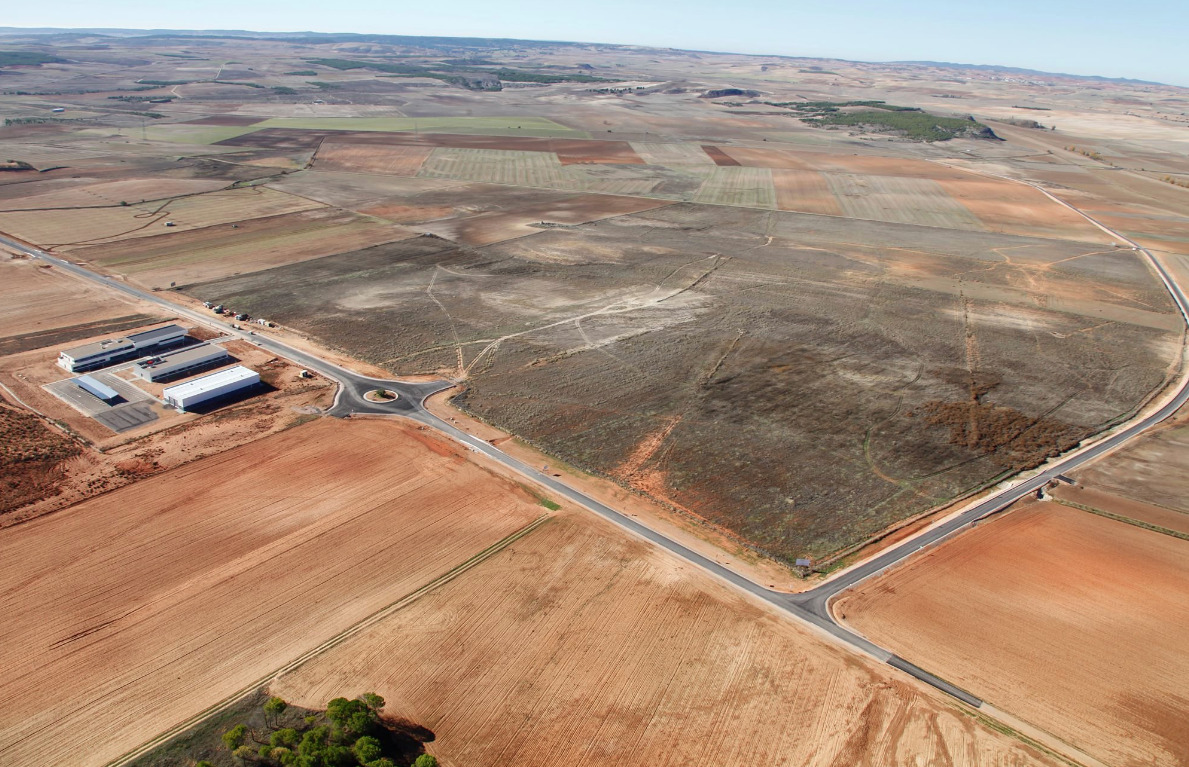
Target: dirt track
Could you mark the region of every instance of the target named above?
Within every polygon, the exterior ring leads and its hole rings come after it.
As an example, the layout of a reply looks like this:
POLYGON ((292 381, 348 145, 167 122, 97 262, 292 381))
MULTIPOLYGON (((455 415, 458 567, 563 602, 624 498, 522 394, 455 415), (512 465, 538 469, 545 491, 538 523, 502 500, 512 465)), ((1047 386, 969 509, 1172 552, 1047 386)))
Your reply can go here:
POLYGON ((1055 504, 1037 504, 972 531, 887 576, 869 582, 837 604, 835 611, 869 638, 1100 759, 1114 765, 1181 765, 1189 762, 1184 683, 1189 677, 1189 641, 1183 629, 1189 621, 1189 542, 1055 504))
POLYGON ((585 515, 562 515, 469 572, 277 681, 272 691, 302 705, 323 705, 331 696, 375 690, 388 700, 388 711, 428 726, 437 737, 428 749, 448 765, 540 765, 705 764, 723 765, 1050 764, 1017 742, 983 727, 929 694, 821 641, 699 572, 585 515))
POLYGON ((219 455, 0 533, 0 669, 0 763, 7 765, 100 765, 248 684, 448 570, 545 512, 531 497, 456 455, 454 448, 410 427, 379 421, 349 422, 322 420, 219 455))

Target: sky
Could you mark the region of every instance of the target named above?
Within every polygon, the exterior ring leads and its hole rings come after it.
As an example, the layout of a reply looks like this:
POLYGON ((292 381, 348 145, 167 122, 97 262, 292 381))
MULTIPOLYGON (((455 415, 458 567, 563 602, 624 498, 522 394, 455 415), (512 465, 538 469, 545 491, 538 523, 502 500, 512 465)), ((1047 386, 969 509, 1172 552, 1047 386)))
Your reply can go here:
POLYGON ((746 53, 838 58, 865 61, 923 60, 1014 66, 1053 72, 1135 78, 1189 86, 1189 56, 1184 53, 1189 31, 1189 1, 1180 0, 994 0, 985 3, 962 0, 815 0, 738 0, 731 2, 652 0, 440 0, 436 2, 397 0, 209 0, 178 2, 171 0, 46 0, 28 3, 7 3, 0 25, 22 27, 80 27, 302 31, 491 37, 629 44, 746 53))

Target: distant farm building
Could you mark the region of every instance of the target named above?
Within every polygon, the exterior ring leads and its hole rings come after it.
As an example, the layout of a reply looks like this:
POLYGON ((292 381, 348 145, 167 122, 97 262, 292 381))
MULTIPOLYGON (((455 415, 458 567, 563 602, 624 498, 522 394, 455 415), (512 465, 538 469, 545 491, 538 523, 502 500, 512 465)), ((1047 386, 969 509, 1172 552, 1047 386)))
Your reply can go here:
POLYGON ((133 368, 133 374, 144 380, 154 382, 198 371, 230 358, 228 352, 222 347, 205 343, 163 355, 148 357, 137 361, 133 368))
POLYGON ((88 375, 84 375, 74 379, 74 383, 80 388, 99 399, 105 403, 110 404, 119 398, 119 393, 109 386, 88 375))
POLYGON ((99 368, 177 345, 183 342, 186 336, 186 329, 177 325, 170 325, 130 335, 124 338, 104 340, 59 352, 58 365, 71 372, 77 372, 99 368))
POLYGON ((209 401, 251 388, 260 383, 259 373, 239 365, 227 369, 164 389, 163 398, 166 404, 183 411, 209 401))

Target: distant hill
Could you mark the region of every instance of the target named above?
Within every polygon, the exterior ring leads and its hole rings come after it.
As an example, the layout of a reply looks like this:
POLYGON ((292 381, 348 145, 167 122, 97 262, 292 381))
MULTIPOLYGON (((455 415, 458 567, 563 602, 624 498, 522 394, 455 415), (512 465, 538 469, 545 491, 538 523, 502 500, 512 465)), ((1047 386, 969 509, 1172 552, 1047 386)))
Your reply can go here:
POLYGON ((895 65, 928 66, 964 70, 972 70, 1034 76, 1060 77, 1114 83, 1152 85, 1167 85, 1159 82, 1127 78, 1108 77, 1092 75, 1080 75, 1065 73, 1048 72, 1024 68, 996 65, 982 65, 929 61, 892 61, 883 63, 895 65))
MULTIPOLYGON (((59 38, 77 36, 140 37, 165 39, 204 38, 243 38, 273 40, 308 44, 363 43, 410 46, 428 48, 475 49, 505 48, 511 46, 538 46, 624 48, 690 53, 710 53, 714 52, 602 43, 501 38, 445 37, 348 33, 292 32, 263 32, 243 30, 191 30, 100 28, 34 28, 0 27, 0 36, 45 36, 59 38)), ((1134 79, 1047 72, 1032 69, 995 65, 981 65, 928 61, 854 62, 837 59, 841 62, 940 67, 962 70, 990 71, 1031 76, 1061 77, 1103 82, 1149 85, 1166 85, 1158 82, 1134 79)), ((797 61, 804 60, 820 61, 822 59, 774 55, 755 56, 797 61)))

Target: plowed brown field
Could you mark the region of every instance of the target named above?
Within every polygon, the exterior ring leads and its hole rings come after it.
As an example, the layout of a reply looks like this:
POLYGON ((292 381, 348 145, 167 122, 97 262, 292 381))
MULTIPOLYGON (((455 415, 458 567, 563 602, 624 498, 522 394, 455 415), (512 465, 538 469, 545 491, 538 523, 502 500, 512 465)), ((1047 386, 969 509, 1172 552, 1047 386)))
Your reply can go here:
POLYGON ((104 763, 244 687, 445 572, 530 522, 543 511, 530 496, 457 455, 454 447, 407 426, 374 420, 351 422, 321 420, 175 470, 0 533, 0 746, 3 765, 95 765, 104 763))
POLYGON ((869 582, 838 603, 835 611, 873 640, 1113 766, 1189 764, 1189 698, 1185 693, 1189 664, 1189 542, 1060 505, 1039 502, 980 527, 889 574, 869 582))
POLYGON ((43 332, 65 327, 86 325, 142 312, 146 306, 105 289, 72 277, 54 268, 41 268, 41 262, 30 259, 13 259, 0 251, 0 339, 15 335, 43 332))
POLYGON ((432 150, 431 146, 396 146, 350 143, 340 143, 327 140, 322 143, 316 155, 315 166, 321 170, 374 173, 404 176, 414 176, 432 150))
POLYGON ((388 712, 427 725, 437 736, 429 748, 444 764, 483 767, 494 765, 726 765, 1043 764, 1049 762, 1021 744, 981 726, 915 685, 828 644, 695 569, 588 516, 564 514, 468 572, 274 682, 273 692, 302 705, 323 706, 331 696, 374 690, 386 698, 388 712))
POLYGON ((843 211, 823 175, 817 172, 780 168, 772 170, 772 179, 776 194, 777 207, 783 210, 841 216, 843 211))

